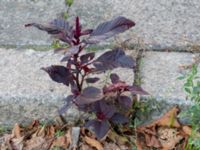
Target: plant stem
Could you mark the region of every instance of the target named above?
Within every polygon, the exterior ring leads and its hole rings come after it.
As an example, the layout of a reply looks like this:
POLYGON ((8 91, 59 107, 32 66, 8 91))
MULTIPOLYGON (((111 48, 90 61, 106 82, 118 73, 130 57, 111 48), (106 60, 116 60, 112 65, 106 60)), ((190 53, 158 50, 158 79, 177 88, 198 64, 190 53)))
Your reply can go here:
POLYGON ((85 72, 82 76, 81 82, 80 85, 82 89, 83 84, 86 74, 85 72))
POLYGON ((80 71, 78 65, 79 65, 78 61, 77 57, 78 59, 78 54, 76 54, 75 56, 74 54, 75 67, 77 72, 76 73, 75 79, 77 87, 80 93, 82 89, 82 87, 79 81, 79 77, 80 71))

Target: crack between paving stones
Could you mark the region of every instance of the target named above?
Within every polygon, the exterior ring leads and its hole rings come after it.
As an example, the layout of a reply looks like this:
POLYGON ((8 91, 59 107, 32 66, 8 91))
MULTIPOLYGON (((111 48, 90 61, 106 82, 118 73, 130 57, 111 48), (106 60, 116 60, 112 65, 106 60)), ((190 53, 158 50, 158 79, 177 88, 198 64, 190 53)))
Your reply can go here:
POLYGON ((134 70, 134 80, 133 84, 136 85, 141 86, 141 80, 142 78, 140 70, 141 61, 142 59, 144 50, 143 49, 139 49, 141 50, 138 50, 136 58, 135 62, 136 60, 136 66, 134 70))

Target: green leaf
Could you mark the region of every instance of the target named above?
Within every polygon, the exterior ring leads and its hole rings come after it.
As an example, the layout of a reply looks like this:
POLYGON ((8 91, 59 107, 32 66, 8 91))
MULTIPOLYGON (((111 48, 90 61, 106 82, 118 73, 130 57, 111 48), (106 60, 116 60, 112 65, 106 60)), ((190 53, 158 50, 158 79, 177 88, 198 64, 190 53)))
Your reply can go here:
POLYGON ((184 87, 184 89, 187 93, 191 94, 191 89, 187 87, 184 87))
POLYGON ((195 75, 198 73, 197 69, 197 65, 193 65, 192 68, 192 74, 195 75))
POLYGON ((74 1, 75 0, 65 0, 65 2, 67 6, 71 7, 74 1))
POLYGON ((193 88, 193 93, 196 94, 200 93, 200 87, 196 86, 194 87, 193 88))
POLYGON ((60 40, 54 40, 51 45, 52 48, 54 49, 61 48, 62 47, 59 41, 60 40))
POLYGON ((55 136, 58 137, 63 136, 64 135, 64 131, 58 130, 57 132, 56 130, 55 136))
POLYGON ((70 18, 69 17, 68 13, 66 12, 63 13, 63 18, 66 19, 70 18))
POLYGON ((177 78, 177 80, 181 80, 185 79, 185 76, 181 76, 177 78))
POLYGON ((187 88, 188 86, 188 88, 192 86, 190 82, 186 82, 186 84, 185 82, 183 86, 185 87, 183 88, 187 88))

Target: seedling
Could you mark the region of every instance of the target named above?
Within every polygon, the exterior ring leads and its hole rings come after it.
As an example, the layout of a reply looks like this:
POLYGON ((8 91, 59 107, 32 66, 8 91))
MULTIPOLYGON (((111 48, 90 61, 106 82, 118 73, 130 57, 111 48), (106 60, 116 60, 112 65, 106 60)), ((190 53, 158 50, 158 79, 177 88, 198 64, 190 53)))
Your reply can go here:
POLYGON ((64 131, 58 130, 57 130, 55 134, 56 137, 59 137, 64 135, 64 131))

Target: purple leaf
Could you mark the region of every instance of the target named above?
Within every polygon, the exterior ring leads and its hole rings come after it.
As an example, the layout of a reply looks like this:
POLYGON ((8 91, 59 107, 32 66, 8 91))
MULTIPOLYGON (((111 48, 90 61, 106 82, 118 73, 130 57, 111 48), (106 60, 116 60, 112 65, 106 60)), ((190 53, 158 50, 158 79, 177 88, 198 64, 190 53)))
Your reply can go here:
POLYGON ((103 23, 98 26, 90 35, 90 37, 84 42, 91 44, 97 43, 101 41, 111 37, 115 35, 123 32, 134 26, 135 24, 134 22, 124 17, 120 16, 114 19, 103 23))
POLYGON ((25 27, 31 27, 31 26, 35 27, 40 30, 45 31, 49 34, 58 34, 62 31, 61 30, 56 28, 57 27, 53 27, 49 25, 44 25, 36 23, 29 23, 31 24, 26 24, 25 27))
POLYGON ((83 89, 82 93, 76 98, 76 103, 79 105, 89 104, 102 99, 103 98, 103 94, 101 90, 97 88, 93 87, 88 87, 84 89, 83 89))
POLYGON ((71 43, 73 36, 73 31, 72 26, 70 26, 68 22, 63 19, 56 19, 54 20, 47 25, 46 25, 35 23, 26 24, 25 27, 29 27, 31 26, 35 27, 40 30, 45 31, 49 34, 52 34, 54 37, 59 39, 63 41, 69 43, 67 44, 71 44, 71 43))
POLYGON ((85 64, 92 60, 95 56, 95 53, 93 52, 85 54, 81 56, 80 55, 81 64, 85 64))
POLYGON ((134 86, 130 86, 125 83, 126 82, 119 81, 119 82, 112 84, 108 86, 105 86, 103 89, 104 94, 111 92, 124 91, 129 91, 133 94, 148 95, 150 95, 145 91, 141 88, 141 87, 133 85, 134 86))
POLYGON ((95 136, 99 139, 102 139, 107 133, 109 131, 110 125, 107 120, 103 121, 93 120, 88 121, 85 125, 85 127, 92 131, 97 135, 95 136))
POLYGON ((140 86, 132 85, 133 86, 129 86, 127 87, 128 91, 129 91, 133 94, 145 95, 149 95, 149 93, 143 90, 140 86))
POLYGON ((122 49, 116 48, 118 49, 115 49, 111 51, 106 52, 96 59, 93 63, 93 64, 96 68, 97 71, 107 71, 105 70, 113 69, 118 67, 129 68, 133 69, 135 65, 135 61, 130 57, 125 55, 125 53, 122 49))
POLYGON ((121 81, 115 84, 112 84, 108 86, 105 86, 103 89, 104 94, 111 92, 115 92, 123 90, 124 91, 127 87, 128 85, 124 82, 121 81))
POLYGON ((100 80, 99 78, 95 77, 93 78, 87 78, 84 80, 88 83, 95 83, 100 80))
POLYGON ((76 84, 74 83, 75 84, 71 84, 71 92, 76 96, 80 94, 79 90, 76 84))
POLYGON ((96 112, 97 118, 101 120, 108 119, 112 117, 116 111, 116 108, 112 105, 107 104, 104 100, 100 100, 102 101, 97 101, 94 105, 94 112, 96 112))
MULTIPOLYGON (((75 65, 76 63, 74 59, 68 59, 67 66, 71 66, 72 64, 75 65)), ((71 71, 72 69, 75 74, 76 73, 79 71, 77 69, 73 69, 71 67, 71 71)))
POLYGON ((86 30, 85 30, 81 32, 81 36, 86 35, 88 35, 92 33, 93 31, 93 29, 88 29, 86 30))
POLYGON ((68 48, 68 49, 65 53, 63 57, 61 58, 61 62, 66 61, 68 61, 71 57, 72 56, 78 53, 79 51, 80 46, 78 45, 79 46, 75 46, 68 48))
POLYGON ((62 52, 67 50, 67 48, 56 48, 55 50, 54 48, 54 53, 62 52))
POLYGON ((117 74, 113 73, 110 75, 110 78, 112 83, 116 83, 120 81, 119 76, 117 74))
POLYGON ((129 122, 127 121, 129 121, 127 117, 126 117, 120 113, 115 113, 110 120, 114 123, 119 124, 124 124, 129 122))
POLYGON ((128 108, 132 107, 132 101, 130 97, 126 96, 120 96, 118 99, 119 104, 123 106, 123 107, 128 109, 128 108))
POLYGON ((44 68, 40 68, 43 70, 48 73, 52 80, 56 82, 65 84, 65 85, 69 86, 69 84, 73 82, 72 74, 70 73, 69 69, 65 68, 67 67, 62 66, 52 65, 52 66, 44 68))
POLYGON ((65 103, 63 107, 61 107, 58 111, 59 114, 62 114, 66 112, 67 110, 71 105, 73 101, 74 97, 73 95, 70 95, 64 99, 65 103))
POLYGON ((78 107, 79 111, 80 111, 88 113, 92 113, 91 110, 91 105, 90 104, 87 104, 83 105, 78 105, 78 107))
POLYGON ((67 33, 71 33, 72 31, 72 26, 70 26, 70 25, 66 20, 62 19, 54 19, 51 23, 50 21, 50 25, 55 28, 63 32, 67 33))

